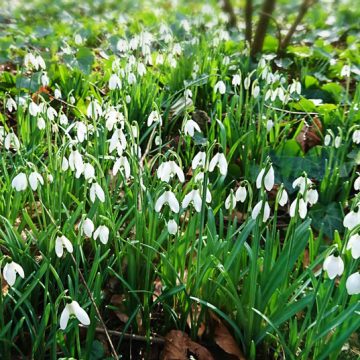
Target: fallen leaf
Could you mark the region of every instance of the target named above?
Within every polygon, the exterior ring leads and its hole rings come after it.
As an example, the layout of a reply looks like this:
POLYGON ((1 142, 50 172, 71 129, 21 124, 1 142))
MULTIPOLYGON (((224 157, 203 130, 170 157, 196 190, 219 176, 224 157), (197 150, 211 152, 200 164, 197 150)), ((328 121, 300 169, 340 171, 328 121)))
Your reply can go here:
POLYGON ((124 323, 125 323, 128 321, 129 317, 126 313, 126 308, 124 303, 126 299, 125 295, 123 294, 116 294, 111 297, 110 302, 112 305, 116 306, 119 310, 114 311, 115 315, 119 318, 118 319, 124 323))
POLYGON ((161 354, 161 360, 188 360, 189 354, 193 354, 199 360, 214 360, 214 359, 210 352, 206 348, 195 342, 191 340, 187 334, 179 330, 172 330, 166 335, 164 348, 161 354))
POLYGON ((240 360, 246 360, 237 343, 227 328, 220 319, 214 313, 210 312, 210 316, 214 321, 215 325, 214 332, 214 340, 219 347, 227 353, 234 356, 240 360))
POLYGON ((321 121, 316 115, 313 119, 313 123, 310 125, 305 122, 300 132, 296 138, 296 140, 299 144, 304 152, 306 152, 313 147, 322 143, 322 139, 321 135, 323 127, 321 121))

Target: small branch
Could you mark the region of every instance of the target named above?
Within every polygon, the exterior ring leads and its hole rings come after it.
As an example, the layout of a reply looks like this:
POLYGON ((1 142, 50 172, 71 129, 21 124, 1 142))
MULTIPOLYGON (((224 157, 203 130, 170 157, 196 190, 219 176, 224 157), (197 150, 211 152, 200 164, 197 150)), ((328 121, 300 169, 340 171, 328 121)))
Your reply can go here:
POLYGON ((252 17, 253 7, 252 0, 246 0, 245 9, 245 39, 248 43, 250 47, 251 46, 252 38, 252 17))
MULTIPOLYGON (((88 294, 98 316, 104 332, 106 336, 114 359, 118 360, 119 359, 115 349, 104 321, 97 306, 94 298, 89 288, 81 271, 78 269, 81 281, 83 284, 88 294)), ((70 255, 75 265, 77 266, 76 260, 75 259, 72 253, 70 253, 70 255)))
POLYGON ((297 115, 319 115, 319 113, 315 112, 308 112, 294 111, 283 109, 276 107, 275 107, 268 105, 265 104, 265 107, 276 111, 280 111, 285 113, 297 115))
POLYGON ((286 49, 289 44, 291 39, 295 32, 297 27, 301 22, 306 14, 309 8, 316 3, 317 0, 303 0, 303 1, 299 9, 298 15, 297 16, 295 20, 285 37, 281 43, 280 48, 280 52, 282 52, 286 49))
POLYGON ((228 22, 229 27, 234 28, 237 26, 237 20, 236 15, 234 11, 234 9, 231 3, 231 0, 222 0, 221 2, 222 6, 222 10, 227 14, 229 15, 229 24, 228 22))

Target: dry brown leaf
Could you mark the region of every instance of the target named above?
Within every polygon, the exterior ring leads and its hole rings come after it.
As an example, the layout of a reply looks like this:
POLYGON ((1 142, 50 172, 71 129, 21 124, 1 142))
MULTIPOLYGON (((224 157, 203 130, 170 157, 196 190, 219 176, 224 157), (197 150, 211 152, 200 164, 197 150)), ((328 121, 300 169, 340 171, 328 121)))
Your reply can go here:
POLYGON ((160 278, 158 277, 157 277, 154 282, 154 289, 152 298, 154 302, 156 300, 162 293, 162 283, 160 278))
POLYGON ((313 120, 311 126, 306 123, 304 124, 302 129, 299 134, 296 138, 296 140, 299 144, 304 152, 306 152, 313 147, 322 143, 322 137, 321 135, 323 128, 322 124, 320 120, 317 116, 314 116, 312 120, 313 120))
POLYGON ((222 322, 214 313, 210 312, 210 316, 214 321, 215 325, 214 334, 214 340, 219 347, 227 353, 235 356, 239 360, 246 360, 238 345, 233 337, 227 328, 222 322))
POLYGON ((124 323, 125 323, 129 320, 129 316, 126 313, 126 309, 124 303, 124 302, 126 299, 125 295, 123 294, 115 294, 114 296, 113 294, 110 300, 110 303, 115 306, 118 307, 119 310, 114 311, 115 315, 119 318, 118 319, 124 323))
POLYGON ((214 360, 214 359, 210 352, 206 348, 195 342, 191 340, 187 334, 179 330, 172 330, 166 335, 165 340, 165 345, 161 355, 161 360, 188 360, 189 353, 195 355, 198 360, 214 360))

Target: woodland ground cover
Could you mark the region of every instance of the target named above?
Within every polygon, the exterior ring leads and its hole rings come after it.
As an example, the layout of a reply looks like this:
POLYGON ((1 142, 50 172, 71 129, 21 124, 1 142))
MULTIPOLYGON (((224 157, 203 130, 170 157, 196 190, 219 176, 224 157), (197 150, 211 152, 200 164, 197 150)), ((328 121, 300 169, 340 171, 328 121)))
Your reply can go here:
MULTIPOLYGON (((255 34, 249 38, 249 26, 244 17, 245 2, 230 2, 142 1, 19 1, 1 3, 0 26, 0 359, 102 359, 106 358, 143 359, 355 359, 359 358, 360 296, 360 195, 360 151, 360 87, 359 3, 347 1, 320 1, 310 7, 285 48, 281 46, 298 15, 299 1, 279 1, 271 17, 260 51, 254 52, 255 34)), ((253 1, 253 29, 264 13, 260 1, 253 1)))

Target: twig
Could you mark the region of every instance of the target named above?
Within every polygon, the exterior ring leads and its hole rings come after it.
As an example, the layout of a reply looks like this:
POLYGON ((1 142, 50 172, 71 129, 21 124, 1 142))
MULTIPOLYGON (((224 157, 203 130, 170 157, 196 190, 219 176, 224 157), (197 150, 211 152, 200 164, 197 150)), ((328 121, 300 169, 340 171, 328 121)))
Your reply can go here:
POLYGON ((310 112, 294 111, 283 109, 276 107, 275 107, 268 105, 265 104, 265 108, 266 107, 270 109, 287 113, 297 115, 319 115, 319 113, 315 112, 310 112))
MULTIPOLYGON (((81 281, 85 287, 86 290, 94 307, 101 324, 103 328, 103 332, 105 333, 114 359, 118 360, 119 359, 115 349, 104 321, 97 306, 94 298, 90 290, 80 269, 78 269, 81 281)), ((70 255, 75 265, 77 265, 76 261, 72 253, 70 253, 70 255)))

